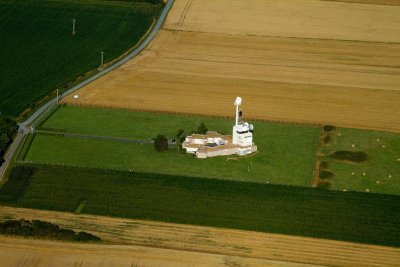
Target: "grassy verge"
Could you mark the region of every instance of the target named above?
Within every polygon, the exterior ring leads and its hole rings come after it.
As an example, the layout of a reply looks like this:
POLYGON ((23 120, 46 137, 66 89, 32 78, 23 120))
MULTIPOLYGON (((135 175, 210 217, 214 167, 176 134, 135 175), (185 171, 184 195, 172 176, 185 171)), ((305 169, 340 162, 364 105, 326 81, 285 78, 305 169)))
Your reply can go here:
POLYGON ((0 201, 4 204, 22 207, 74 212, 83 199, 87 200, 82 212, 92 214, 162 221, 169 222, 250 230, 367 243, 394 246, 400 246, 400 196, 318 190, 306 188, 259 184, 255 183, 227 181, 163 175, 154 175, 130 172, 120 172, 108 170, 58 167, 52 166, 35 166, 35 171, 30 180, 29 186, 25 193, 17 199, 9 201, 0 192, 0 201))
POLYGON ((333 133, 333 137, 331 142, 320 149, 324 156, 320 159, 329 163, 329 169, 336 175, 330 181, 332 189, 339 190, 350 190, 366 192, 372 192, 392 194, 400 194, 400 134, 373 131, 338 128, 333 133), (328 155, 333 155, 338 151, 347 151, 356 154, 362 155, 361 151, 367 155, 365 162, 363 157, 360 163, 343 160, 336 160, 328 155))
POLYGON ((21 112, 34 109, 37 102, 50 94, 54 96, 56 88, 64 90, 87 73, 92 71, 99 66, 100 58, 100 52, 105 52, 105 63, 110 62, 131 48, 143 37, 159 14, 163 6, 160 1, 151 3, 143 1, 115 1, 89 0, 79 1, 65 0, 61 1, 43 0, 38 1, 6 0, 0 0, 0 33, 5 42, 0 42, 0 50, 3 56, 0 65, 0 79, 2 83, 0 90, 0 110, 4 115, 19 116, 21 112), (72 19, 76 19, 76 33, 72 36, 72 19))

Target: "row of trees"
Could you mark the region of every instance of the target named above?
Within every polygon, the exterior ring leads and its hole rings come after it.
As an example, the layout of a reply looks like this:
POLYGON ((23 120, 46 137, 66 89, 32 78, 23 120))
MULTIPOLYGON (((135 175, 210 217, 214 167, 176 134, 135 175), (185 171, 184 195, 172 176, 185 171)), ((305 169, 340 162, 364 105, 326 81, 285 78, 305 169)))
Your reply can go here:
POLYGON ((3 157, 7 149, 7 148, 11 143, 15 135, 16 131, 16 122, 13 120, 0 114, 0 166, 4 161, 3 157))
MULTIPOLYGON (((164 135, 160 134, 155 138, 154 139, 154 146, 156 150, 156 151, 160 152, 164 151, 168 149, 168 138, 164 135)), ((186 137, 185 131, 183 129, 179 129, 176 136, 176 139, 173 140, 173 142, 176 142, 180 150, 182 148, 181 144, 183 143, 186 137)), ((204 122, 201 122, 197 130, 198 131, 192 131, 193 133, 202 134, 206 134, 208 130, 204 122)))

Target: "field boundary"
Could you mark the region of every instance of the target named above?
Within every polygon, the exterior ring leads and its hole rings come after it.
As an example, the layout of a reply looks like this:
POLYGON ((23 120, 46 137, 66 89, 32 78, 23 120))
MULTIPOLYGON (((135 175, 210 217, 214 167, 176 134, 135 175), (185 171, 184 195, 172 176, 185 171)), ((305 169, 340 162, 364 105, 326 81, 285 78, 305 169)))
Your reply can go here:
MULTIPOLYGON (((142 109, 130 107, 117 107, 105 105, 88 103, 74 103, 69 102, 61 104, 67 106, 83 108, 99 108, 103 109, 116 110, 137 112, 150 113, 170 115, 180 116, 195 117, 203 117, 219 119, 234 119, 234 116, 224 115, 220 115, 206 114, 196 113, 180 112, 164 110, 160 110, 142 109)), ((260 122, 274 123, 281 124, 304 125, 304 126, 321 127, 330 123, 316 122, 297 121, 285 120, 264 119, 248 116, 250 117, 245 117, 246 120, 250 120, 260 122)))

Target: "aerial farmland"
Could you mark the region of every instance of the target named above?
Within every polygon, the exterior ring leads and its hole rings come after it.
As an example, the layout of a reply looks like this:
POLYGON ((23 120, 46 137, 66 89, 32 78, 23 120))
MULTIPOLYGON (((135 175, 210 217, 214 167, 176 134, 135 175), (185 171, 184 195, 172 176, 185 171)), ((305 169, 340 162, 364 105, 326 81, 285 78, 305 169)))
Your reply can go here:
MULTIPOLYGON (((31 2, 0 1, 0 8, 7 11, 0 18, 13 42, 29 44, 25 54, 42 53, 44 44, 53 59, 43 57, 24 66, 31 75, 13 74, 23 60, 16 56, 20 48, 9 43, 0 45, 11 51, 7 58, 12 67, 1 71, 0 130, 7 129, 8 150, 2 151, 5 162, 0 169, 0 254, 9 267, 33 262, 38 266, 58 265, 75 266, 354 266, 362 263, 366 266, 397 266, 400 256, 400 3, 396 0, 323 1, 315 0, 293 1, 185 0, 165 1, 149 0, 84 2, 43 0, 32 11, 37 18, 31 27, 44 36, 54 36, 41 44, 42 36, 27 30, 19 32, 25 23, 31 2), (183 144, 187 137, 206 139, 212 136, 235 136, 237 126, 246 124, 257 150, 245 155, 236 154, 202 159, 188 151, 183 144), (66 34, 54 32, 65 23, 66 34), (66 49, 73 49, 71 56, 59 55, 66 49), (18 130, 14 137, 9 133, 12 126, 18 130), (55 26, 42 27, 50 20, 55 26), (13 25, 12 16, 20 16, 13 25), (25 261, 19 261, 23 252, 25 261)), ((218 147, 217 141, 206 141, 206 146, 218 147)))

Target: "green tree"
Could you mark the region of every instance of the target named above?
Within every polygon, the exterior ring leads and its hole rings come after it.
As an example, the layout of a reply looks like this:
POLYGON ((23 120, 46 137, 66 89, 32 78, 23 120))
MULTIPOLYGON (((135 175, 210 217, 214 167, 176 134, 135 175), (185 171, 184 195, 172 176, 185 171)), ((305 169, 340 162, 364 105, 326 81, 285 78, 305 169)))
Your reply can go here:
POLYGON ((199 126, 197 132, 199 134, 206 134, 208 130, 208 129, 203 121, 202 121, 199 126))
POLYGON ((157 135, 157 136, 154 140, 154 146, 156 150, 156 151, 160 152, 164 151, 168 149, 168 140, 165 135, 157 135))

